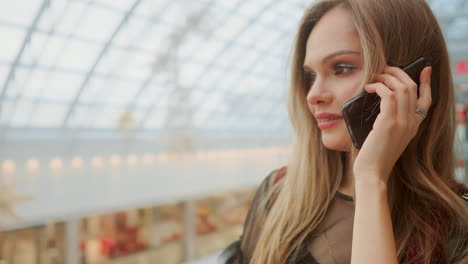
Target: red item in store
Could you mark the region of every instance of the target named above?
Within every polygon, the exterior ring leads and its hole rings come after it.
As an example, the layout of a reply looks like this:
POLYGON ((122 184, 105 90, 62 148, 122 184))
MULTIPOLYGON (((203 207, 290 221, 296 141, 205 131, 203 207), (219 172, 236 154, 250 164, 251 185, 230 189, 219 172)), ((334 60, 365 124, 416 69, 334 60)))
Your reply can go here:
POLYGON ((458 105, 457 108, 457 124, 461 125, 465 125, 466 121, 467 111, 467 109, 465 105, 458 105))
POLYGON ((119 230, 118 237, 118 241, 117 239, 116 246, 117 254, 119 255, 123 255, 141 250, 147 248, 147 245, 139 241, 138 240, 138 228, 134 227, 126 227, 126 228, 119 230))
POLYGON ((457 61, 456 64, 456 70, 457 74, 464 75, 468 75, 468 61, 457 61))
POLYGON ((101 251, 102 255, 109 257, 112 257, 114 254, 114 249, 116 245, 116 242, 113 240, 109 238, 101 238, 101 251))
POLYGON ((86 244, 84 241, 81 241, 79 244, 79 249, 80 247, 81 252, 85 252, 86 244))

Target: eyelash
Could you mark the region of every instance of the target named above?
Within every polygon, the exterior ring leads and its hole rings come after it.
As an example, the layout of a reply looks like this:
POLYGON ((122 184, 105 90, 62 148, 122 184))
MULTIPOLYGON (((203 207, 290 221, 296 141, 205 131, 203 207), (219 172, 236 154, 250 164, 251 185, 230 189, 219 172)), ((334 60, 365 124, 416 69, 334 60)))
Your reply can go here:
MULTIPOLYGON (((347 64, 340 63, 333 65, 333 68, 332 68, 335 72, 335 74, 344 74, 349 72, 357 68, 357 67, 347 64), (346 69, 346 71, 342 72, 337 72, 344 69, 346 69)), ((316 77, 315 73, 309 72, 305 72, 305 77, 306 81, 310 84, 314 81, 316 77)))
POLYGON ((334 65, 333 69, 336 71, 338 71, 340 69, 349 69, 346 71, 339 74, 343 74, 355 69, 356 69, 356 67, 348 64, 339 63, 341 64, 338 64, 334 65))

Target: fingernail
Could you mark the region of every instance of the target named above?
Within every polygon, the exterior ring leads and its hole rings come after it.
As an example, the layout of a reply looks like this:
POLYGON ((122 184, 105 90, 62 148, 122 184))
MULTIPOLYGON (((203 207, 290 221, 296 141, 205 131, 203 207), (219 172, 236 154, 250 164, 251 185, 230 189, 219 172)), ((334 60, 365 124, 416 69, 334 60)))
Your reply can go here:
POLYGON ((430 79, 432 68, 431 66, 429 66, 425 68, 428 68, 427 70, 425 69, 426 71, 426 75, 425 73, 423 78, 424 80, 423 82, 425 83, 429 81, 430 79))
POLYGON ((430 66, 428 70, 426 82, 430 82, 431 80, 432 66, 430 66))

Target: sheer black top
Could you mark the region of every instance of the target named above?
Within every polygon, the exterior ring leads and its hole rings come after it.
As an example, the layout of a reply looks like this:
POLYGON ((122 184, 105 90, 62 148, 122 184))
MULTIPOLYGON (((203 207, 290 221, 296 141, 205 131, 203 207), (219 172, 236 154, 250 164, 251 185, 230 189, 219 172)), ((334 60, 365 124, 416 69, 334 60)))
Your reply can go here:
MULTIPOLYGON (((312 237, 310 241, 306 247, 299 249, 300 253, 296 259, 290 260, 288 264, 311 264, 326 263, 341 264, 350 263, 354 214, 354 206, 353 197, 337 192, 330 205, 322 222, 317 228, 316 236, 312 237)), ((244 224, 244 230, 241 238, 226 248, 223 253, 225 264, 247 264, 251 258, 260 233, 261 229, 267 210, 260 208, 263 203, 259 202, 266 197, 271 188, 275 184, 281 184, 281 179, 286 173, 286 166, 278 170, 274 171, 267 176, 261 184, 257 191, 250 208, 244 224)), ((468 206, 468 190, 464 189, 459 193, 466 200, 468 206)), ((466 247, 468 247, 468 236, 465 242, 466 247)))

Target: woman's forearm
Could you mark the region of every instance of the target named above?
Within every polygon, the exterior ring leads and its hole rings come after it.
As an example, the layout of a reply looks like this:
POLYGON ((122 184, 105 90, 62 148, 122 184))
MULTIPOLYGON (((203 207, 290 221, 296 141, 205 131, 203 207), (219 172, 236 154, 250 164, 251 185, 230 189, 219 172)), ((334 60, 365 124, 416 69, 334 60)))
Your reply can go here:
POLYGON ((379 263, 386 264, 397 264, 398 262, 389 206, 387 196, 387 187, 385 183, 377 182, 361 181, 357 180, 355 183, 355 191, 356 195, 354 223, 353 228, 352 253, 351 264, 379 263))

